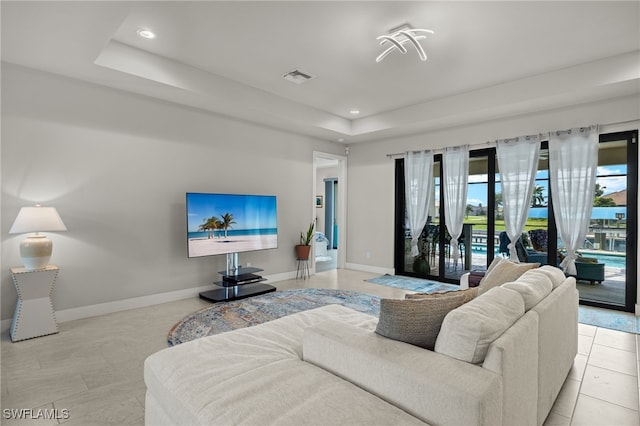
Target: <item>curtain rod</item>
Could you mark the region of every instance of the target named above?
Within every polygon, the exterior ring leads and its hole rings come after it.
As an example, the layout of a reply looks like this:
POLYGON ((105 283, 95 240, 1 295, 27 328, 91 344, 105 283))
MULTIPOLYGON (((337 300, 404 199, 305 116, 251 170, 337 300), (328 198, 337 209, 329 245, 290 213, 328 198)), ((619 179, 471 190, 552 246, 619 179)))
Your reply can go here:
MULTIPOLYGON (((487 147, 493 144, 495 144, 495 141, 487 141, 487 142, 468 145, 470 150, 475 147, 487 147)), ((402 153, 398 153, 386 154, 387 158, 403 157, 405 153, 403 151, 402 153)), ((437 149, 427 150, 432 152, 435 154, 444 152, 444 148, 439 148, 441 149, 437 149)))
MULTIPOLYGON (((640 126, 640 120, 628 120, 624 121, 610 123, 599 125, 599 128, 602 129, 602 127, 633 123, 638 123, 640 126)), ((496 139, 491 141, 487 141, 482 143, 472 144, 469 145, 470 150, 475 147, 490 147, 496 145, 496 139)), ((401 153, 395 153, 385 154, 389 158, 399 158, 404 156, 406 154, 403 152, 401 153)), ((439 148, 430 150, 435 154, 442 153, 444 152, 445 148, 439 148)), ((559 130, 556 132, 565 132, 570 129, 564 130, 559 130)), ((581 126, 587 128, 591 126, 581 126)), ((506 138, 510 140, 516 138, 506 138)))

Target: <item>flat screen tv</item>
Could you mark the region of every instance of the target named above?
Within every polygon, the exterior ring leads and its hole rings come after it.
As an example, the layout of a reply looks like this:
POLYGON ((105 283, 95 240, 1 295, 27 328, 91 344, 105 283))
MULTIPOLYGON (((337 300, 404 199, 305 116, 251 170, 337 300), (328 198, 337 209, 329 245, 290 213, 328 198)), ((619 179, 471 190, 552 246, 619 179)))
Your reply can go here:
POLYGON ((253 195, 209 193, 186 193, 187 240, 188 258, 190 258, 277 248, 278 239, 277 214, 277 203, 276 196, 270 195, 253 195))

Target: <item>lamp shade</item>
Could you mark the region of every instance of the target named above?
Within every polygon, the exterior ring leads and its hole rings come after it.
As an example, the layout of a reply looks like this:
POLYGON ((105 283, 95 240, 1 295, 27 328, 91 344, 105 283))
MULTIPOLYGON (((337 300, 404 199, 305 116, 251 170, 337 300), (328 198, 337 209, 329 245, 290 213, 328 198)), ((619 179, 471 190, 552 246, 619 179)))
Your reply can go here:
POLYGON ((12 226, 9 231, 10 234, 26 233, 31 232, 58 231, 66 231, 67 229, 59 215, 55 207, 30 206, 21 208, 12 226))

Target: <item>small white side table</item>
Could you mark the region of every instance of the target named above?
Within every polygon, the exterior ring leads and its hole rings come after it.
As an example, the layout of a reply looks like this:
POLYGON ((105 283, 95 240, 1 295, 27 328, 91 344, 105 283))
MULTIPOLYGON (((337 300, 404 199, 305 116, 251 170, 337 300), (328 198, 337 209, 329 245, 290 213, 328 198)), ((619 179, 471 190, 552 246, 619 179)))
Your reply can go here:
POLYGON ((11 268, 11 273, 18 295, 18 299, 10 332, 12 341, 18 341, 51 334, 59 332, 52 303, 51 296, 59 268, 53 265, 49 265, 44 269, 29 271, 22 267, 11 268))

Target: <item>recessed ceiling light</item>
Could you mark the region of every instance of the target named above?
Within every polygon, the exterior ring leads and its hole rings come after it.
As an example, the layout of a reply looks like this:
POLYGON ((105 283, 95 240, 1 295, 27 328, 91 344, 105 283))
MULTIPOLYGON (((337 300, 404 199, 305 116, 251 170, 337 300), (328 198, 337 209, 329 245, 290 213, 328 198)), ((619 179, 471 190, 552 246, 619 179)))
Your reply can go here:
POLYGON ((150 30, 146 29, 138 29, 137 32, 138 35, 144 38, 149 39, 154 39, 156 36, 156 34, 150 30))
POLYGON ((338 138, 337 141, 339 142, 343 142, 346 140, 343 138, 338 138))
POLYGON ((351 108, 349 112, 351 113, 349 114, 356 115, 360 114, 360 110, 357 108, 351 108))

